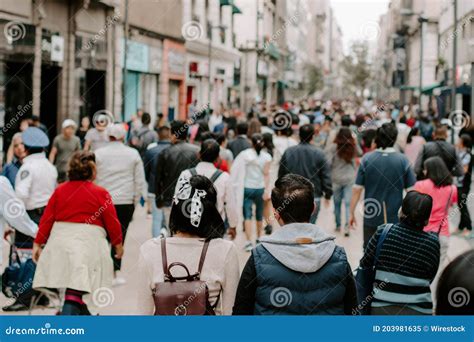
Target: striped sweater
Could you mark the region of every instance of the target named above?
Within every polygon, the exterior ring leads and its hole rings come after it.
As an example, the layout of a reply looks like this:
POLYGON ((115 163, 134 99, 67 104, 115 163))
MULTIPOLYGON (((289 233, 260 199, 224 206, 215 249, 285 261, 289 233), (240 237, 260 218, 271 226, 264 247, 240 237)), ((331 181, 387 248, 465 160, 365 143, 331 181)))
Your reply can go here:
MULTIPOLYGON (((402 305, 426 314, 432 314, 432 301, 430 285, 438 271, 440 255, 440 247, 437 235, 412 229, 400 223, 392 227, 383 242, 376 268, 375 280, 377 285, 374 289, 372 307, 378 307, 392 305, 402 305)), ((384 226, 380 226, 369 242, 361 262, 361 267, 370 267, 373 263, 377 243, 384 226)))

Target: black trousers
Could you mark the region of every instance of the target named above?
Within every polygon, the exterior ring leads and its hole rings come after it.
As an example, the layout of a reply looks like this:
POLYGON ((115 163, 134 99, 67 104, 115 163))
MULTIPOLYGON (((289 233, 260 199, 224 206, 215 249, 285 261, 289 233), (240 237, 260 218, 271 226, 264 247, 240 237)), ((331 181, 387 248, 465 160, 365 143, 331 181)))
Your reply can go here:
POLYGON ((369 226, 364 225, 363 232, 363 236, 364 244, 363 242, 364 251, 371 238, 377 230, 378 227, 376 225, 375 227, 369 226))
MULTIPOLYGON (((133 204, 125 204, 123 205, 114 205, 117 213, 118 219, 121 225, 122 235, 123 241, 124 243, 129 224, 132 220, 135 208, 133 204)), ((111 253, 114 263, 114 271, 121 270, 121 259, 115 259, 115 252, 112 245, 111 253)))
MULTIPOLYGON (((15 241, 14 243, 17 248, 28 249, 32 249, 33 245, 34 238, 33 238, 22 233, 18 231, 15 231, 15 241)), ((27 210, 27 213, 31 219, 31 220, 37 224, 39 224, 41 218, 43 214, 45 207, 41 207, 43 208, 39 208, 31 210, 27 210)))
POLYGON ((464 187, 458 187, 459 200, 458 203, 460 211, 460 222, 458 227, 461 229, 465 229, 472 230, 472 222, 470 216, 470 214, 468 208, 468 204, 469 188, 465 189, 464 187))

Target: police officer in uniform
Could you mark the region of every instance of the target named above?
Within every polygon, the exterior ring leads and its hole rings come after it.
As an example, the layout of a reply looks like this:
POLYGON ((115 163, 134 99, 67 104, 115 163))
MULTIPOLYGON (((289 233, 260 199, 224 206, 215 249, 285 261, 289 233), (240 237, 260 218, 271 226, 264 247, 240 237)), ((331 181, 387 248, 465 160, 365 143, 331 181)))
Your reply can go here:
MULTIPOLYGON (((45 150, 49 145, 49 140, 47 136, 40 128, 34 127, 30 127, 22 133, 23 141, 27 155, 24 159, 22 165, 18 171, 15 182, 15 193, 19 200, 23 201, 28 215, 36 224, 38 224, 49 199, 56 188, 58 175, 55 167, 50 163, 45 154, 45 150)), ((13 304, 3 307, 3 311, 11 312, 27 310, 29 307, 33 296, 36 292, 33 290, 26 290, 18 296, 13 304)), ((28 255, 31 251, 33 243, 33 238, 17 231, 15 233, 15 245, 21 253, 28 255)), ((50 302, 46 297, 42 297, 37 305, 46 305, 50 302)))
MULTIPOLYGON (((45 150, 49 145, 49 139, 45 133, 40 129, 36 127, 30 127, 22 133, 23 141, 27 154, 17 174, 15 184, 16 182, 15 190, 17 197, 24 202, 27 212, 31 219, 38 224, 45 208, 56 187, 58 174, 56 169, 46 157, 45 150)), ((33 244, 21 246, 31 248, 33 244)))

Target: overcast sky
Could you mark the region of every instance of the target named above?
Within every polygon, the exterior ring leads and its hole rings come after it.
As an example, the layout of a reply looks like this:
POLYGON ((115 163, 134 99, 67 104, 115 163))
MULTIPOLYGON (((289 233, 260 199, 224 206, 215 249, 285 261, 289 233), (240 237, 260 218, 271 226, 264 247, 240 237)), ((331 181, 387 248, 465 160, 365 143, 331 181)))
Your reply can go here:
POLYGON ((375 43, 379 33, 378 22, 380 14, 385 14, 388 8, 389 0, 331 0, 331 5, 334 10, 334 13, 343 33, 343 40, 345 51, 347 51, 351 41, 368 39, 371 43, 375 43))

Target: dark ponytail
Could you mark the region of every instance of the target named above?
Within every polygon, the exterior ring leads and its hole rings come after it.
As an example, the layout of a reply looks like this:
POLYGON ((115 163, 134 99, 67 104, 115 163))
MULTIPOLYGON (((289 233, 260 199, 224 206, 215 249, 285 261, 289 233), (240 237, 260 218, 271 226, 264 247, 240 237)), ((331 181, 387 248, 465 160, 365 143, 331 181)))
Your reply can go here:
POLYGON ((260 155, 261 150, 264 148, 264 142, 262 134, 256 133, 252 135, 251 139, 253 147, 257 153, 257 155, 260 155))
POLYGON ((418 135, 419 129, 416 127, 415 127, 411 129, 409 134, 407 138, 407 144, 411 144, 413 140, 413 137, 418 135))

